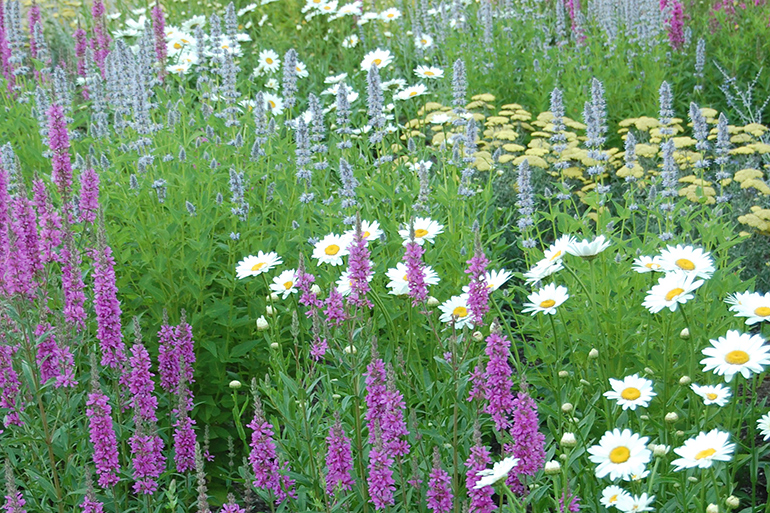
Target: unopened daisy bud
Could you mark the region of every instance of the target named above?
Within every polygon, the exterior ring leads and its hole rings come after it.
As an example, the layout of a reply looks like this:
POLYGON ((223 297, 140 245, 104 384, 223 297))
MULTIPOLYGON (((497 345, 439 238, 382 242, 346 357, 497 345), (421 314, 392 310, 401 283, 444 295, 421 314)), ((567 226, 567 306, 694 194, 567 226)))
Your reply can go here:
POLYGON ((688 386, 690 385, 692 381, 690 377, 685 375, 686 376, 682 376, 679 380, 679 384, 682 386, 688 386))
POLYGON ((564 403, 563 405, 562 403, 561 409, 563 413, 571 413, 574 408, 572 404, 570 403, 564 403))
POLYGON ((342 395, 334 393, 336 394, 332 394, 332 398, 335 400, 338 400, 342 397, 340 396, 342 395))
POLYGON ((569 372, 564 370, 561 371, 560 370, 558 374, 560 378, 565 378, 569 377, 569 372))
POLYGON ((686 340, 690 338, 690 333, 688 328, 683 328, 680 333, 680 338, 686 340))
POLYGON ((472 336, 475 341, 480 341, 483 339, 483 335, 480 331, 477 331, 473 332, 472 336))
POLYGON ((451 449, 453 447, 452 444, 448 443, 444 443, 443 445, 445 449, 451 449))
POLYGON ((576 437, 575 437, 574 433, 570 432, 565 432, 562 437, 560 441, 560 445, 565 448, 572 448, 576 447, 577 443, 576 437))
POLYGON ((580 382, 581 384, 586 386, 590 386, 590 382, 584 379, 581 379, 580 382))
POLYGON ((690 476, 689 478, 688 476, 688 481, 692 483, 696 483, 698 482, 698 478, 694 476, 690 476))
POLYGON ((732 495, 725 500, 725 504, 728 508, 735 509, 739 507, 740 505, 740 501, 736 496, 732 495))
POLYGON ((649 375, 653 375, 654 373, 654 372, 651 368, 647 367, 645 367, 644 372, 649 375))
POLYGON ((677 430, 675 433, 676 436, 679 437, 683 437, 684 435, 684 431, 682 430, 677 430))
POLYGON ((719 509, 717 505, 713 503, 712 503, 708 505, 706 509, 706 513, 719 513, 719 509))
POLYGON ((275 310, 271 305, 267 305, 266 308, 265 313, 270 316, 274 315, 275 314, 275 310))
POLYGON ((555 460, 550 461, 545 463, 544 471, 546 475, 554 475, 559 474, 561 470, 561 466, 559 462, 555 460))
POLYGON ((241 388, 242 387, 242 383, 240 381, 236 380, 232 380, 229 384, 229 388, 236 390, 241 388))
POLYGON ((665 421, 668 423, 674 423, 678 421, 679 417, 677 413, 675 412, 670 412, 665 415, 665 421))
POLYGON ((670 450, 670 446, 668 446, 664 444, 659 444, 652 448, 653 454, 656 457, 662 457, 666 455, 670 450))
POLYGON ((643 415, 640 415, 640 419, 645 421, 649 420, 649 416, 645 414, 641 414, 643 415))
POLYGON ((429 296, 427 300, 427 305, 431 307, 435 307, 435 306, 439 305, 439 303, 438 299, 432 296, 429 296))
POLYGON ((566 461, 568 458, 567 454, 562 453, 562 454, 559 455, 559 459, 562 461, 566 461))
POLYGON ((321 289, 317 284, 313 284, 310 289, 312 293, 318 295, 321 293, 321 289))
POLYGON ((597 349, 596 348, 592 348, 589 352, 588 354, 588 358, 591 359, 596 359, 599 357, 599 353, 597 349))
POLYGON ((270 347, 273 349, 279 349, 280 345, 278 344, 280 343, 274 342, 270 344, 270 347))
POLYGON ((257 319, 256 324, 258 331, 263 331, 267 330, 269 326, 267 321, 264 316, 261 316, 257 319))
POLYGON ((342 350, 347 354, 357 354, 357 350, 356 346, 350 345, 348 346, 347 346, 342 350))
POLYGON ((279 299, 279 295, 277 293, 273 292, 266 298, 267 301, 274 302, 278 300, 279 299))

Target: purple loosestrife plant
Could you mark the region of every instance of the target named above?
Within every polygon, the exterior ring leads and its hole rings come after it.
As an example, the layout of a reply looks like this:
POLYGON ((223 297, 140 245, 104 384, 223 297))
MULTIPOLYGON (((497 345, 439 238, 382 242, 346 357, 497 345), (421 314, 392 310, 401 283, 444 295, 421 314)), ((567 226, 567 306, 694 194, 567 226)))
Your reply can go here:
POLYGON ((28 26, 30 34, 29 42, 30 54, 31 59, 38 59, 38 42, 35 38, 35 25, 41 22, 41 13, 39 5, 33 0, 32 4, 29 8, 28 15, 28 26))
POLYGON ((326 439, 327 447, 326 463, 328 470, 326 478, 326 491, 328 495, 335 496, 338 490, 342 492, 351 490, 356 481, 353 478, 353 461, 351 451, 351 442, 344 432, 340 419, 339 414, 335 413, 335 424, 329 430, 329 435, 326 439))
POLYGON ((98 374, 94 370, 93 375, 92 391, 88 396, 86 414, 89 420, 90 439, 94 449, 93 459, 98 477, 98 484, 103 488, 110 488, 119 482, 120 466, 118 452, 118 444, 111 415, 112 409, 109 403, 109 399, 101 390, 98 380, 98 374))
POLYGON ((86 492, 83 501, 80 506, 82 513, 104 513, 104 504, 96 499, 94 491, 90 468, 86 470, 86 492))
POLYGON ((491 461, 489 450, 481 443, 481 436, 478 424, 474 425, 474 444, 471 448, 469 456, 464 465, 469 469, 466 473, 466 487, 470 502, 469 513, 489 513, 497 509, 492 497, 494 494, 494 489, 491 485, 476 489, 475 484, 482 478, 476 474, 482 470, 486 470, 491 461))
POLYGON ((51 203, 50 198, 45 184, 42 180, 36 179, 33 182, 33 202, 36 209, 39 228, 39 242, 43 263, 47 263, 55 261, 59 261, 59 256, 55 250, 61 245, 62 239, 62 221, 60 216, 51 203))
POLYGON ((6 493, 5 498, 5 503, 2 507, 6 513, 28 513, 24 507, 26 503, 21 492, 19 492, 16 486, 12 467, 9 460, 6 458, 5 465, 6 493))
POLYGON ((579 512, 580 508, 580 498, 566 489, 562 491, 562 494, 559 500, 559 509, 560 513, 567 513, 565 512, 575 513, 579 512))
POLYGON ((253 430, 250 445, 251 449, 248 459, 255 477, 252 483, 255 487, 272 493, 275 498, 276 504, 280 504, 288 497, 294 498, 293 481, 285 475, 281 475, 281 471, 289 470, 287 466, 280 467, 275 443, 273 439, 273 427, 264 417, 261 404, 258 398, 255 398, 255 414, 252 422, 246 426, 253 430))
POLYGON ((94 37, 91 41, 91 46, 94 53, 94 60, 101 73, 103 79, 106 75, 105 61, 110 51, 110 47, 111 39, 107 30, 105 20, 106 9, 102 0, 95 0, 92 7, 92 16, 94 24, 94 37))
POLYGON ((60 346, 57 341, 53 328, 49 323, 42 323, 37 325, 34 334, 39 340, 37 347, 37 363, 40 374, 40 385, 44 384, 54 378, 56 388, 67 387, 74 387, 77 383, 74 378, 74 361, 73 356, 68 346, 60 346))
POLYGON ((510 473, 506 482, 513 492, 523 496, 528 490, 521 480, 522 476, 534 476, 543 466, 545 459, 545 436, 538 431, 539 424, 536 405, 534 401, 528 394, 525 388, 517 394, 514 403, 512 425, 509 432, 513 441, 504 445, 504 452, 520 459, 515 471, 510 473))
POLYGON ((371 361, 368 365, 365 377, 366 394, 365 399, 367 407, 365 418, 368 424, 369 436, 369 443, 374 443, 375 431, 375 425, 380 429, 379 424, 381 419, 385 413, 387 404, 387 376, 384 362, 377 356, 376 347, 373 346, 372 350, 371 361))
POLYGON ((164 443, 161 437, 152 432, 148 432, 146 427, 140 423, 128 442, 130 447, 132 458, 133 476, 135 480, 133 487, 134 493, 152 495, 157 491, 158 485, 157 479, 164 472, 166 459, 163 453, 164 443))
POLYGON ((412 305, 416 306, 426 301, 428 296, 427 287, 425 283, 425 267, 422 261, 422 257, 424 253, 424 248, 415 242, 413 221, 410 225, 410 238, 405 247, 405 251, 403 260, 407 270, 406 275, 408 286, 408 294, 412 299, 412 305))
MULTIPOLYGON (((13 346, 7 345, 3 339, 3 344, 0 344, 0 407, 10 410, 6 415, 4 421, 4 426, 15 425, 19 426, 23 424, 18 414, 23 410, 23 401, 18 403, 21 385, 18 374, 13 367, 13 356, 18 350, 18 346, 13 346)), ((0 338, 5 339, 4 333, 0 338)))
POLYGON ((222 506, 219 513, 247 513, 245 509, 241 508, 235 501, 233 494, 228 494, 228 502, 222 506))
POLYGON ((511 378, 512 370, 509 361, 510 353, 509 349, 510 343, 501 332, 500 326, 497 322, 493 322, 490 329, 490 334, 487 338, 485 351, 489 359, 484 374, 484 381, 485 385, 484 392, 487 402, 484 411, 491 415, 497 430, 501 431, 510 427, 509 417, 514 407, 514 397, 512 393, 513 382, 511 378))
POLYGON ((441 461, 438 448, 434 446, 433 465, 429 478, 427 496, 427 504, 428 508, 435 513, 449 513, 453 507, 453 495, 451 490, 449 474, 441 467, 441 461))
POLYGON ((468 267, 465 271, 470 277, 470 281, 468 293, 468 305, 469 313, 475 326, 483 326, 483 320, 484 316, 489 310, 489 289, 486 282, 485 275, 485 271, 489 261, 485 255, 482 248, 478 231, 476 231, 475 251, 473 257, 467 261, 468 267))
POLYGON ((367 241, 362 232, 361 226, 360 215, 357 215, 353 241, 349 245, 349 275, 351 283, 351 290, 348 300, 348 304, 357 307, 363 308, 368 307, 369 309, 373 308, 373 302, 366 297, 370 289, 368 280, 372 270, 372 263, 370 259, 370 253, 367 245, 367 241))
POLYGON ((41 255, 37 228, 36 215, 31 203, 26 197, 24 190, 21 186, 18 195, 11 199, 10 205, 9 228, 9 241, 7 255, 13 255, 15 258, 7 258, 4 279, 7 294, 18 294, 31 299, 35 297, 37 288, 37 275, 42 269, 41 255))
POLYGON ((172 415, 175 419, 173 423, 174 431, 173 435, 174 443, 174 459, 177 471, 181 473, 191 470, 195 470, 195 455, 196 435, 193 427, 196 423, 189 415, 189 411, 192 409, 191 392, 189 392, 183 381, 178 388, 179 390, 178 404, 176 409, 172 410, 172 415))
POLYGON ((86 31, 82 28, 78 27, 73 35, 75 41, 74 46, 74 50, 77 61, 77 75, 84 78, 86 77, 86 64, 85 59, 86 49, 88 46, 86 31))
POLYGON ((93 256, 94 262, 93 278, 94 276, 94 303, 97 325, 97 338, 100 343, 102 353, 101 364, 114 369, 119 368, 122 363, 126 361, 125 347, 122 336, 120 315, 121 311, 117 295, 114 267, 115 263, 111 249, 105 242, 104 227, 99 227, 97 248, 93 256))
POLYGON ((130 395, 129 406, 134 408, 135 414, 135 422, 157 422, 156 410, 158 405, 158 399, 154 395, 154 383, 152 379, 154 375, 151 371, 151 361, 149 353, 140 340, 131 347, 129 361, 130 370, 127 379, 130 395))
POLYGON ((179 383, 180 371, 180 363, 176 349, 174 334, 174 328, 169 325, 167 311, 163 311, 163 321, 158 335, 159 341, 159 348, 158 365, 160 377, 160 385, 166 391, 172 393, 176 393, 179 383))
POLYGON ((60 256, 63 263, 62 270, 62 286, 64 298, 64 319, 77 333, 86 328, 86 315, 84 307, 85 299, 85 285, 80 267, 81 261, 81 255, 77 247, 72 239, 72 235, 68 226, 65 235, 65 244, 60 256))
POLYGON ((385 445, 385 450, 391 455, 397 457, 404 457, 409 453, 410 447, 405 438, 409 433, 407 427, 404 414, 405 410, 405 404, 403 396, 396 386, 395 381, 395 374, 390 364, 388 364, 387 375, 387 382, 385 396, 385 410, 380 420, 383 441, 385 445))
POLYGON ((49 147, 52 154, 52 180, 56 186, 59 193, 66 204, 71 194, 72 182, 72 170, 69 150, 70 146, 66 120, 63 107, 56 103, 52 103, 47 112, 49 122, 48 127, 48 133, 49 147))
POLYGON ((346 316, 343 304, 343 297, 336 287, 332 286, 330 290, 329 294, 324 302, 324 314, 328 323, 333 324, 336 326, 340 326, 347 317, 346 316))
POLYGON ((81 183, 80 199, 79 204, 79 220, 84 223, 93 223, 96 219, 99 206, 98 200, 100 179, 96 171, 92 168, 87 168, 82 171, 80 179, 81 183))
POLYGON ((391 467, 394 462, 393 458, 390 456, 384 446, 379 426, 376 423, 370 431, 374 436, 374 442, 372 447, 369 452, 368 483, 368 489, 370 497, 370 502, 374 504, 376 510, 382 509, 389 505, 395 505, 394 493, 395 489, 395 483, 391 467))
POLYGON ((311 274, 306 272, 304 257, 302 253, 300 254, 295 284, 300 293, 299 303, 309 308, 306 313, 307 317, 312 316, 314 311, 323 307, 323 302, 318 298, 316 293, 311 289, 316 278, 311 274))
POLYGON ((160 66, 159 71, 161 77, 165 74, 167 53, 167 46, 165 32, 165 17, 158 1, 157 0, 155 5, 151 11, 152 25, 154 36, 156 59, 160 66))

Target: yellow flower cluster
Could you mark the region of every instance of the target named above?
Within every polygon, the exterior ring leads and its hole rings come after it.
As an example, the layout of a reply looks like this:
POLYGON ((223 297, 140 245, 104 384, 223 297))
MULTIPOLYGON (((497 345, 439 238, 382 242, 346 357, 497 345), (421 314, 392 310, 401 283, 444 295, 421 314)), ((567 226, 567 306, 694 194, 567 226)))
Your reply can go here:
MULTIPOLYGON (((74 29, 77 25, 77 15, 84 9, 84 4, 82 0, 36 0, 37 5, 40 6, 41 11, 46 17, 50 17, 59 22, 66 23, 74 29)), ((32 0, 21 0, 25 13, 32 4, 32 0)))

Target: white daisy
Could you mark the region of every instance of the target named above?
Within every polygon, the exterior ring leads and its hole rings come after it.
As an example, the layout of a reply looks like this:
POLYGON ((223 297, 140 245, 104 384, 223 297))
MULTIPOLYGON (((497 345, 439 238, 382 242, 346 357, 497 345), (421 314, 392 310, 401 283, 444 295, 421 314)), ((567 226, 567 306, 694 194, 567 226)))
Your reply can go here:
POLYGON ((307 66, 303 63, 301 61, 297 61, 295 68, 296 72, 296 76, 299 78, 305 78, 309 76, 309 72, 307 70, 307 66))
POLYGON ((492 292, 497 290, 509 280, 513 275, 513 273, 504 269, 498 270, 500 271, 492 270, 485 273, 485 280, 488 289, 492 292))
POLYGON ((547 285, 539 290, 532 293, 528 296, 530 303, 524 303, 523 313, 531 312, 533 316, 540 312, 545 314, 555 315, 557 308, 567 300, 569 296, 567 288, 563 286, 557 286, 552 283, 547 285))
POLYGON ((511 470, 518 465, 519 459, 512 456, 510 456, 500 461, 493 464, 493 468, 478 471, 476 475, 482 478, 474 484, 474 489, 480 489, 486 486, 489 486, 508 476, 511 470))
POLYGON ((388 66, 393 61, 393 57, 390 51, 377 48, 371 52, 367 53, 361 63, 361 69, 367 73, 373 64, 378 68, 382 69, 388 66))
POLYGON ((282 294, 282 298, 285 299, 292 293, 297 293, 296 283, 297 277, 297 269, 283 270, 279 275, 273 278, 273 283, 270 284, 270 289, 277 294, 282 294))
POLYGON ((629 481, 631 474, 641 472, 651 458, 651 451, 646 447, 649 437, 641 437, 628 429, 621 430, 616 428, 612 431, 608 431, 603 435, 598 444, 588 448, 590 462, 597 463, 596 474, 597 478, 602 478, 608 475, 611 480, 619 478, 629 481))
POLYGON ((265 83, 265 88, 271 89, 273 90, 277 90, 280 88, 280 84, 276 78, 269 78, 265 83))
POLYGON ((325 236, 322 240, 315 244, 312 257, 317 259, 319 264, 326 263, 335 266, 343 265, 343 257, 349 254, 348 248, 350 240, 343 235, 338 235, 332 233, 325 236))
POLYGON ((260 51, 258 58, 259 63, 258 68, 265 72, 273 73, 279 70, 281 62, 277 53, 271 49, 268 49, 260 51))
POLYGON ((415 46, 423 50, 425 50, 433 46, 433 37, 427 34, 422 34, 422 35, 415 37, 415 46))
POLYGON ((175 32, 173 37, 167 37, 167 48, 169 57, 191 50, 195 47, 196 43, 195 39, 189 34, 179 31, 180 32, 175 32))
MULTIPOLYGON (((367 241, 373 241, 378 240, 383 233, 378 221, 373 221, 361 220, 361 230, 363 239, 367 241)), ((354 228, 343 233, 348 237, 352 243, 355 236, 355 228, 354 228)))
POLYGON ((696 277, 694 274, 687 274, 683 272, 671 272, 659 278, 657 285, 653 286, 648 292, 646 297, 642 304, 652 313, 657 313, 667 307, 671 312, 675 311, 680 303, 683 304, 689 300, 694 298, 693 292, 705 282, 702 280, 695 281, 696 277))
POLYGON ((390 8, 380 13, 379 17, 383 21, 388 23, 397 19, 401 17, 401 12, 396 8, 390 8))
POLYGON ((452 297, 444 303, 438 306, 443 313, 439 318, 440 321, 445 323, 454 321, 454 327, 460 329, 466 326, 472 329, 473 325, 468 306, 468 294, 461 295, 452 297))
POLYGON ((602 490, 602 497, 600 500, 601 504, 607 508, 613 507, 617 505, 621 498, 627 497, 631 497, 630 493, 620 487, 616 485, 611 485, 602 490))
POLYGON ((414 71, 415 75, 421 78, 429 79, 433 80, 441 78, 444 76, 444 71, 440 68, 430 66, 426 66, 418 65, 414 71))
POLYGON ((566 253, 569 247, 577 241, 572 235, 562 235, 561 237, 554 241, 544 253, 544 259, 553 262, 561 261, 566 253))
POLYGON ((639 377, 637 373, 622 379, 624 380, 609 379, 612 390, 602 394, 609 399, 614 400, 625 410, 629 409, 634 410, 639 406, 644 407, 648 407, 650 400, 657 395, 653 390, 652 381, 639 377))
POLYGON ((764 441, 770 440, 770 413, 767 413, 761 417, 757 421, 757 429, 759 429, 764 441))
POLYGON ((740 292, 736 293, 730 294, 724 300, 729 306, 730 304, 729 310, 735 312, 738 307, 742 306, 747 299, 754 293, 751 292, 740 292))
POLYGON ((429 161, 421 160, 414 163, 410 162, 406 162, 405 165, 410 171, 417 171, 420 167, 424 167, 425 171, 430 170, 433 165, 433 161, 427 160, 429 161))
POLYGON ((388 80, 381 83, 381 91, 387 91, 398 92, 402 90, 406 87, 406 80, 399 78, 393 78, 395 79, 388 80))
POLYGON ((183 22, 180 27, 182 31, 189 33, 193 33, 196 26, 204 27, 207 21, 205 15, 194 15, 189 19, 183 22))
POLYGON ((260 250, 256 256, 250 255, 246 257, 237 264, 236 271, 237 278, 242 279, 251 276, 257 276, 270 270, 276 266, 282 264, 282 259, 274 252, 264 253, 260 250))
MULTIPOLYGON (((343 296, 347 296, 351 293, 353 284, 350 275, 350 271, 344 271, 336 282, 338 292, 343 296)), ((367 281, 370 282, 372 281, 374 273, 371 271, 367 277, 367 281)))
POLYGON ((347 4, 339 8, 337 15, 339 16, 352 15, 359 16, 362 14, 361 7, 361 2, 352 2, 354 3, 347 4))
POLYGON ((674 452, 682 457, 671 462, 676 467, 674 471, 679 471, 686 468, 707 468, 711 467, 714 461, 730 461, 736 444, 728 443, 729 437, 729 433, 714 429, 708 433, 700 432, 695 438, 691 438, 686 441, 683 446, 674 449, 674 452))
POLYGON ((603 235, 599 235, 598 237, 591 241, 584 239, 581 241, 574 241, 567 246, 566 250, 569 254, 585 258, 593 258, 610 246, 610 242, 603 235))
MULTIPOLYGON (((348 74, 343 72, 342 74, 329 76, 324 79, 324 83, 327 84, 338 84, 343 81, 347 78, 348 74)), ((336 94, 336 90, 335 93, 333 94, 336 94)))
POLYGON ((344 48, 352 48, 356 47, 359 41, 359 37, 355 34, 352 34, 344 38, 341 44, 344 48))
POLYGON ((656 496, 648 496, 647 493, 643 493, 639 496, 632 496, 629 494, 619 499, 617 505, 616 504, 617 509, 624 513, 630 513, 648 511, 653 511, 653 507, 651 506, 656 496))
POLYGON ((663 268, 666 272, 677 271, 682 271, 706 279, 710 278, 715 270, 713 259, 708 252, 704 252, 702 248, 695 248, 691 246, 686 246, 678 245, 674 247, 670 246, 661 251, 660 257, 662 262, 663 268))
POLYGON ((764 365, 770 364, 770 346, 764 346, 764 340, 761 336, 742 333, 730 329, 724 337, 720 337, 716 340, 710 340, 712 346, 701 351, 706 357, 700 363, 704 365, 704 372, 713 369, 715 374, 725 376, 725 382, 731 381, 736 373, 740 373, 744 378, 748 379, 752 373, 761 373, 764 365))
POLYGON ((316 8, 321 12, 330 15, 335 13, 338 5, 338 2, 335 0, 323 3, 316 8))
POLYGON ((746 317, 746 325, 752 325, 764 321, 770 322, 770 292, 763 295, 756 292, 755 293, 745 294, 742 296, 740 304, 735 305, 730 309, 735 312, 735 317, 746 317))
POLYGON ((703 399, 705 405, 715 404, 721 407, 727 404, 731 396, 731 391, 729 387, 726 387, 721 384, 714 386, 706 385, 708 386, 700 386, 693 383, 691 386, 692 390, 703 399))
POLYGON ((658 256, 641 256, 635 259, 633 263, 633 270, 639 273, 648 273, 658 271, 663 271, 662 266, 662 259, 658 256))
POLYGON ((265 103, 265 107, 272 115, 277 116, 283 113, 284 107, 284 102, 282 98, 272 93, 267 92, 263 92, 263 100, 265 103))
POLYGON ((394 97, 401 100, 406 100, 415 97, 423 95, 427 93, 427 87, 423 84, 420 83, 413 86, 410 86, 401 91, 398 92, 394 97))
POLYGON ((553 261, 546 259, 540 261, 528 271, 524 273, 524 276, 527 284, 531 284, 536 283, 564 268, 562 260, 560 258, 553 261))
MULTIPOLYGON (((398 262, 395 268, 389 268, 385 275, 391 280, 386 286, 390 289, 389 294, 396 295, 406 295, 409 291, 409 283, 407 277, 407 267, 403 262, 398 262)), ((423 280, 426 285, 434 285, 439 283, 440 279, 431 266, 425 266, 423 270, 423 280)))
MULTIPOLYGON (((414 220, 414 238, 416 243, 422 246, 426 240, 432 244, 436 235, 443 233, 444 226, 429 218, 417 217, 414 220)), ((399 234, 404 240, 403 246, 410 242, 410 228, 408 224, 404 228, 398 231, 399 234)))
POLYGON ((442 125, 454 119, 454 116, 448 113, 438 112, 439 113, 434 113, 429 116, 428 121, 433 124, 442 125))

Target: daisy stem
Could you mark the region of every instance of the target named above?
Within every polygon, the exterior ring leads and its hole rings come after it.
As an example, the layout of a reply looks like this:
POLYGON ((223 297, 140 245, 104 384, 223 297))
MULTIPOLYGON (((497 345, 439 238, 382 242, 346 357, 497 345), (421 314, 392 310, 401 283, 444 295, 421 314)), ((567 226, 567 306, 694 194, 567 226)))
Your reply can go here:
MULTIPOLYGON (((685 305, 681 304, 679 309, 683 318, 686 327, 690 335, 690 339, 693 340, 692 345, 697 347, 697 339, 693 331, 690 327, 690 323, 685 310, 685 305)), ((693 351, 688 351, 690 354, 688 369, 688 373, 691 377, 695 372, 695 361, 692 356, 697 353, 693 351)))
MULTIPOLYGON (((563 356, 562 349, 557 333, 553 315, 548 315, 553 332, 556 355, 556 360, 553 367, 553 378, 555 385, 554 394, 557 400, 557 404, 561 404, 561 387, 559 373, 559 369, 561 365, 563 356)), ((560 414, 559 419, 559 432, 562 432, 562 417, 560 414)))

